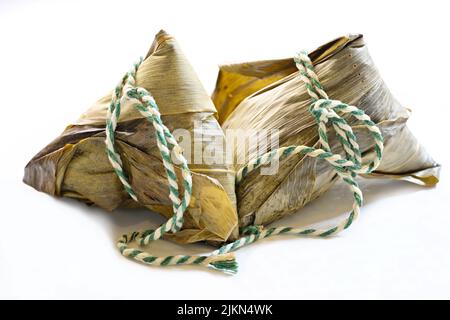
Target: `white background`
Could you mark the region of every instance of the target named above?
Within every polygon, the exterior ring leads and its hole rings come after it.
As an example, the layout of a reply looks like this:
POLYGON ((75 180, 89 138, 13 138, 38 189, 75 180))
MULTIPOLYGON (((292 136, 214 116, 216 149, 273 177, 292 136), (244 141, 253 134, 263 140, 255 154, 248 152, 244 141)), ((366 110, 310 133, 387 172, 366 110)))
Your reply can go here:
MULTIPOLYGON (((125 1, 118 3, 111 1, 0 1, 0 6, 0 298, 194 298, 450 298, 450 176, 449 129, 450 103, 448 97, 450 64, 449 24, 450 1, 282 1, 125 1), (408 125, 437 161, 443 165, 441 181, 436 188, 423 188, 404 182, 362 181, 366 202, 360 219, 348 231, 329 239, 281 238, 261 242, 236 252, 241 269, 235 277, 194 267, 162 268, 144 266, 121 257, 113 243, 122 232, 160 223, 161 219, 152 212, 123 210, 110 213, 68 199, 56 199, 38 192, 22 183, 23 169, 30 158, 54 138, 92 103, 111 89, 136 58, 146 53, 155 33, 162 27, 175 36, 209 92, 214 88, 218 64, 258 59, 282 58, 291 56, 300 49, 311 50, 335 37, 349 33, 363 33, 372 55, 383 77, 396 97, 414 111, 408 125)), ((327 223, 349 208, 351 202, 345 190, 338 186, 325 196, 279 224, 327 223)), ((209 247, 197 245, 188 247, 162 243, 153 246, 155 253, 189 253, 209 250, 209 247)))

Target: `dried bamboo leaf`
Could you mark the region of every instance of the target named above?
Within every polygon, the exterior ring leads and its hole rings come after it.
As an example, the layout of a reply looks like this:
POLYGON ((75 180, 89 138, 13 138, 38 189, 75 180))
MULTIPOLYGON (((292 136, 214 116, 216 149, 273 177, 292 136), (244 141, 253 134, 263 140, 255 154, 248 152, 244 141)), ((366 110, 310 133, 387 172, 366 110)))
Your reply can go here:
MULTIPOLYGON (((24 182, 41 191, 57 196, 70 197, 111 210, 121 207, 145 206, 168 217, 172 215, 172 203, 168 196, 168 184, 157 146, 153 126, 129 103, 124 103, 116 132, 116 143, 131 184, 139 199, 138 204, 131 200, 113 170, 106 156, 104 143, 106 114, 111 98, 110 93, 97 102, 72 125, 68 126, 62 134, 34 157, 25 168, 24 182)), ((163 121, 170 130, 185 129, 192 133, 200 128, 206 136, 214 139, 202 141, 202 151, 216 143, 225 144, 224 134, 215 117, 216 109, 174 39, 162 30, 156 37, 146 58, 138 69, 136 77, 137 85, 146 88, 153 95, 159 106, 163 121)), ((173 236, 178 242, 219 241, 234 239, 237 235, 237 219, 233 168, 225 164, 208 164, 205 160, 200 164, 189 165, 193 173, 193 197, 185 217, 184 229, 173 236)))
MULTIPOLYGON (((362 108, 379 126, 385 139, 385 150, 381 164, 371 177, 384 177, 401 179, 429 186, 438 183, 439 166, 426 152, 407 128, 406 123, 410 112, 395 100, 382 80, 368 52, 361 35, 338 38, 309 54, 328 96, 362 108)), ((307 93, 292 59, 263 61, 221 66, 213 99, 220 116, 223 129, 266 130, 279 130, 280 137, 279 146, 296 145, 305 145, 319 147, 316 123, 308 110, 310 98, 307 93)), ((237 186, 238 211, 241 226, 252 224, 267 224, 297 210, 329 189, 336 179, 336 175, 330 165, 321 160, 294 155, 280 162, 278 174, 274 175, 260 175, 260 169, 251 173, 237 186)), ((353 119, 348 119, 358 137, 365 161, 372 157, 373 143, 368 133, 357 126, 353 119)), ((258 149, 252 145, 247 149, 247 142, 238 139, 235 145, 235 156, 251 160, 257 156, 258 149)), ((337 152, 343 152, 331 132, 330 146, 337 152)), ((236 163, 236 171, 244 164, 236 163)))

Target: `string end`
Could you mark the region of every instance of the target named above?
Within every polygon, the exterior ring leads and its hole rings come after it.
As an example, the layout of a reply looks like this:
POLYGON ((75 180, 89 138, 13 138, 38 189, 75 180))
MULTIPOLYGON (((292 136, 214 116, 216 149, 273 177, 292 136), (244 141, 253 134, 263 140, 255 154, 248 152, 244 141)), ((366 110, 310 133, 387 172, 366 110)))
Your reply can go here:
POLYGON ((238 272, 238 264, 234 256, 235 255, 228 255, 230 254, 226 255, 226 258, 221 258, 211 262, 207 265, 207 267, 215 270, 223 272, 227 274, 234 275, 238 272))

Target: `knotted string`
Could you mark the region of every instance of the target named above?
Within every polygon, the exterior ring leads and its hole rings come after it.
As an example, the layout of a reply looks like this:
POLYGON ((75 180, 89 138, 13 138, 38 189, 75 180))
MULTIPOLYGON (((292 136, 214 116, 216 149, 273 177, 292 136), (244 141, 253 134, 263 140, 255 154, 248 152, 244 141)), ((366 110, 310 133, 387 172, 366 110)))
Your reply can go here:
POLYGON ((352 210, 346 218, 334 226, 324 229, 309 228, 277 227, 249 226, 241 230, 241 238, 218 249, 206 256, 179 255, 175 256, 157 257, 138 249, 128 248, 128 243, 136 241, 142 246, 159 239, 166 233, 170 231, 174 233, 181 229, 183 222, 183 215, 190 202, 192 191, 192 178, 187 163, 174 137, 162 122, 157 105, 150 93, 143 88, 135 86, 135 75, 141 61, 135 65, 133 69, 125 75, 114 92, 107 116, 106 142, 108 157, 115 171, 131 198, 138 200, 124 172, 121 159, 114 146, 114 133, 120 113, 121 101, 127 99, 132 100, 136 107, 153 125, 156 132, 157 143, 163 162, 169 184, 169 197, 172 201, 174 214, 172 218, 155 230, 150 230, 123 235, 118 242, 118 247, 123 255, 144 263, 163 266, 170 265, 183 265, 187 264, 202 265, 229 273, 237 273, 237 265, 232 252, 246 245, 271 236, 289 234, 325 237, 339 232, 349 227, 358 216, 363 202, 363 195, 355 179, 358 174, 372 172, 380 163, 383 150, 383 138, 379 129, 362 110, 339 101, 329 99, 306 52, 300 52, 294 59, 302 79, 311 98, 311 104, 309 110, 318 124, 319 142, 322 148, 316 148, 305 146, 290 146, 278 148, 252 160, 237 172, 236 177, 237 185, 251 172, 263 165, 296 154, 325 160, 331 165, 353 193, 353 203, 352 210), (352 129, 344 119, 337 112, 352 116, 368 129, 375 142, 375 156, 371 162, 363 164, 360 149, 352 129), (332 152, 327 136, 327 124, 331 124, 344 151, 345 157, 332 152), (179 161, 182 173, 184 192, 184 197, 180 200, 177 177, 170 156, 170 150, 179 161))
POLYGON ((383 150, 383 138, 379 129, 367 114, 356 107, 348 105, 340 101, 329 99, 321 84, 312 64, 306 52, 300 52, 294 59, 301 78, 305 84, 308 93, 311 99, 311 104, 309 110, 314 117, 318 125, 319 141, 322 149, 305 146, 290 146, 278 148, 252 160, 237 172, 236 179, 237 185, 252 171, 275 160, 279 160, 295 154, 321 159, 330 163, 338 174, 350 189, 353 195, 353 202, 352 209, 346 218, 335 225, 326 229, 316 228, 274 227, 266 229, 262 226, 250 226, 242 230, 243 237, 216 250, 213 254, 222 254, 232 252, 244 246, 268 237, 278 235, 303 235, 325 237, 335 234, 349 227, 360 214, 360 208, 363 203, 363 195, 355 179, 358 173, 371 173, 380 163, 383 150), (352 115, 365 127, 369 130, 375 142, 375 158, 367 164, 362 164, 361 152, 352 129, 345 120, 335 112, 352 115), (342 146, 345 153, 345 159, 339 154, 333 153, 329 144, 326 126, 330 122, 335 130, 338 140, 342 146))
POLYGON ((180 230, 183 224, 183 216, 190 202, 192 193, 192 177, 185 158, 176 140, 167 127, 163 124, 157 104, 148 91, 141 87, 135 87, 135 76, 141 62, 142 58, 122 79, 113 93, 111 102, 107 113, 106 136, 105 142, 108 157, 117 175, 131 198, 138 202, 137 196, 128 180, 128 178, 123 170, 123 164, 120 156, 115 147, 115 132, 121 112, 121 105, 128 99, 137 109, 154 127, 156 134, 156 139, 169 185, 169 197, 173 205, 174 216, 155 230, 148 230, 142 233, 135 232, 121 236, 117 244, 120 252, 125 256, 147 264, 158 265, 201 265, 231 273, 236 272, 237 266, 233 254, 229 254, 209 256, 192 256, 182 255, 158 257, 141 250, 127 247, 129 243, 136 241, 142 246, 146 246, 151 242, 162 238, 164 234, 170 232, 175 233, 180 230), (180 164, 184 196, 181 200, 179 194, 178 180, 171 157, 171 151, 180 164))

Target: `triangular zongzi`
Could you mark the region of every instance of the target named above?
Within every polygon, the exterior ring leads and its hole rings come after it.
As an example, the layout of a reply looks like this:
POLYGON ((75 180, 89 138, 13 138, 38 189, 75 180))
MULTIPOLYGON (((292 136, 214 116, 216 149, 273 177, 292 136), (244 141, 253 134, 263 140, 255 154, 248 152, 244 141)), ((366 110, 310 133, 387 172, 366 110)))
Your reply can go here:
MULTIPOLYGON (((382 132, 385 142, 385 148, 381 165, 369 176, 385 177, 402 179, 429 186, 438 183, 439 166, 428 154, 411 133, 406 125, 410 112, 395 100, 380 76, 371 58, 361 35, 353 35, 339 38, 313 51, 310 56, 320 80, 330 97, 361 108, 378 126, 382 132)), ((309 111, 310 100, 293 59, 261 61, 221 66, 213 98, 224 130, 237 129, 247 132, 257 132, 275 130, 279 135, 279 146, 302 145, 318 147, 318 136, 316 123, 309 111)), ((240 227, 251 224, 264 225, 296 211, 307 203, 324 193, 336 181, 336 173, 326 161, 293 155, 280 162, 278 172, 273 175, 261 175, 258 169, 243 179, 236 190, 240 227)), ((249 145, 250 135, 247 140, 241 139, 234 143, 236 158, 247 160, 236 164, 236 171, 243 167, 246 161, 256 158, 260 150, 254 145, 249 145)), ((373 150, 373 142, 367 130, 355 124, 354 119, 347 119, 358 139, 364 159, 369 159, 373 150)), ((329 143, 334 151, 339 152, 339 144, 334 136, 329 143)))
MULTIPOLYGON (((127 194, 108 160, 105 150, 105 126, 107 109, 111 100, 111 93, 97 102, 73 124, 68 126, 62 134, 34 157, 25 168, 24 181, 38 190, 57 196, 71 197, 110 210, 121 207, 145 206, 168 217, 172 216, 172 204, 169 198, 168 184, 155 139, 155 133, 150 123, 130 104, 123 105, 116 133, 116 145, 123 161, 124 168, 139 201, 137 205, 127 194)), ((207 149, 215 149, 211 144, 225 145, 223 132, 215 117, 216 109, 178 45, 174 38, 162 30, 157 34, 149 52, 137 71, 136 78, 137 85, 151 92, 159 106, 163 121, 170 131, 183 129, 192 136, 199 133, 205 138, 201 140, 200 151, 203 157, 208 157, 207 149)), ((231 166, 206 160, 196 164, 192 159, 188 159, 193 179, 193 193, 191 202, 186 214, 183 230, 171 236, 176 240, 185 243, 205 240, 222 242, 237 236, 237 216, 235 204, 234 173, 231 166)), ((186 147, 193 147, 194 138, 186 147)))

